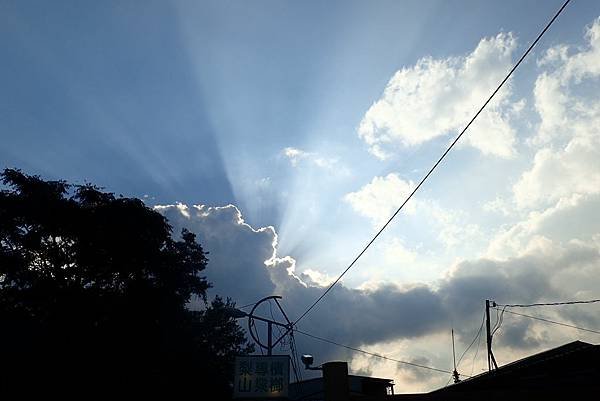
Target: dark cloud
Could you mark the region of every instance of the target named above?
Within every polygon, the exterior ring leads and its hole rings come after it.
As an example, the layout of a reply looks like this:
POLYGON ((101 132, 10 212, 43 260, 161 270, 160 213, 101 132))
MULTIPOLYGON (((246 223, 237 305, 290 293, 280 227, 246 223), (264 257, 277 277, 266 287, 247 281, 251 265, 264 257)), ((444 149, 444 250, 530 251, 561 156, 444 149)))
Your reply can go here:
MULTIPOLYGON (((419 367, 408 364, 398 363, 396 367, 399 373, 404 373, 408 374, 410 378, 417 380, 428 380, 430 377, 430 372, 419 367)), ((407 361, 413 364, 424 366, 431 366, 432 362, 428 358, 424 357, 417 357, 407 361)))
POLYGON ((547 337, 540 336, 534 333, 530 330, 532 325, 532 320, 521 318, 523 319, 514 319, 509 321, 503 322, 495 335, 497 345, 509 347, 515 349, 527 349, 536 348, 548 341, 547 337))
POLYGON ((180 205, 176 206, 159 207, 158 211, 165 215, 173 227, 174 234, 179 234, 182 228, 186 228, 197 235, 197 240, 209 254, 209 266, 206 272, 214 287, 209 293, 230 296, 236 301, 249 303, 273 293, 275 287, 270 278, 269 272, 265 267, 264 261, 270 258, 273 252, 272 242, 275 235, 271 227, 254 230, 250 226, 240 222, 241 215, 236 207, 231 205, 217 208, 187 207, 180 205))
MULTIPOLYGON (((542 240, 538 246, 532 246, 521 256, 504 260, 477 259, 463 262, 454 267, 450 274, 433 286, 423 285, 404 287, 389 283, 370 289, 349 288, 340 283, 299 324, 300 329, 334 341, 356 347, 399 339, 408 339, 439 333, 453 326, 459 343, 469 344, 480 325, 485 299, 492 299, 502 303, 527 303, 573 298, 573 288, 592 292, 600 283, 600 256, 597 243, 572 242, 560 247, 550 246, 542 240)), ((179 205, 159 207, 159 211, 167 217, 177 233, 184 227, 198 234, 198 240, 209 253, 210 262, 206 274, 215 287, 209 293, 232 297, 240 304, 253 302, 265 296, 275 294, 282 295, 284 307, 291 319, 297 318, 317 298, 323 293, 324 288, 294 273, 295 260, 277 255, 277 234, 272 227, 254 229, 242 221, 241 212, 233 205, 212 209, 204 206, 186 207, 179 205)), ((503 324, 495 337, 496 344, 517 349, 537 348, 549 339, 532 331, 533 322, 505 315, 503 324)), ((351 360, 351 351, 307 338, 298 333, 296 338, 300 352, 314 354, 316 363, 334 359, 351 360)), ((593 328, 598 319, 592 314, 580 313, 569 318, 593 328)))

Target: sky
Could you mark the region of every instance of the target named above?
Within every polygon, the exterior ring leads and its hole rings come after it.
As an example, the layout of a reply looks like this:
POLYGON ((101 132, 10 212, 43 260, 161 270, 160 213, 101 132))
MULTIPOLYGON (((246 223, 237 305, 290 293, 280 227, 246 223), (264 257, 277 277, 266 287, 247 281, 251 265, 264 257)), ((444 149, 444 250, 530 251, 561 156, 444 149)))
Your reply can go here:
MULTIPOLYGON (((210 260, 206 274, 214 286, 209 295, 230 296, 242 306, 277 293, 291 318, 297 318, 352 261, 475 113, 563 1, 265 1, 0 1, 0 167, 15 167, 44 178, 94 183, 113 193, 140 198, 166 216, 177 234, 184 226, 196 233, 210 260)), ((450 328, 456 331, 458 353, 463 353, 479 331, 485 298, 511 304, 600 298, 600 14, 600 3, 592 0, 573 0, 542 40, 422 188, 347 275, 298 325, 302 331, 405 361, 452 370, 450 328)), ((450 376, 350 352, 295 334, 299 352, 314 354, 317 364, 335 359, 348 360, 351 372, 395 379, 396 392, 427 391, 446 384, 450 376)), ((506 314, 494 338, 495 357, 500 364, 578 339, 598 343, 597 335, 506 314)), ((525 313, 599 330, 598 307, 588 305, 528 309, 525 313)), ((478 374, 486 365, 482 341, 475 342, 459 365, 461 374, 478 374)))

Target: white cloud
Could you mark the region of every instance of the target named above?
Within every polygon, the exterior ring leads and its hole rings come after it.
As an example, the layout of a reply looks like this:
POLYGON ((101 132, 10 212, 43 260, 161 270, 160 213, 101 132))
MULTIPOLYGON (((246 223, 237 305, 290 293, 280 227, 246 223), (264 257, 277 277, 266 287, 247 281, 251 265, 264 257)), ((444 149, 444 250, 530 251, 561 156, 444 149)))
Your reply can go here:
POLYGON ((289 160, 290 164, 294 167, 299 166, 301 162, 306 162, 313 166, 332 171, 336 171, 337 174, 349 175, 349 169, 341 164, 339 160, 334 157, 324 156, 316 152, 309 152, 293 147, 287 147, 282 150, 281 154, 289 160))
POLYGON ((534 89, 535 107, 542 120, 538 133, 534 141, 536 143, 547 143, 565 127, 566 123, 566 109, 568 101, 566 94, 561 90, 561 86, 559 78, 545 73, 543 73, 537 78, 534 89))
MULTIPOLYGON (((512 54, 516 47, 516 41, 512 34, 501 33, 495 37, 482 39, 474 51, 466 56, 438 60, 430 58, 421 59, 414 66, 400 70, 390 80, 381 99, 375 102, 366 113, 358 129, 359 135, 369 146, 372 153, 381 159, 387 158, 396 144, 407 146, 417 145, 437 137, 456 132, 465 125, 505 76, 512 64, 512 54)), ((508 105, 511 92, 509 83, 496 96, 472 126, 463 141, 484 153, 504 157, 514 156, 515 133, 503 108, 508 105)))
POLYGON ((537 150, 531 169, 524 172, 513 188, 516 205, 523 209, 551 205, 561 200, 577 195, 600 194, 600 19, 597 19, 588 29, 586 36, 588 42, 586 47, 577 52, 570 54, 564 44, 548 51, 543 59, 542 66, 550 65, 550 71, 545 71, 537 78, 534 91, 535 107, 541 118, 540 127, 530 144, 542 147, 537 150))
MULTIPOLYGON (((374 177, 371 182, 362 187, 360 190, 348 194, 344 196, 344 200, 349 203, 354 210, 361 215, 370 218, 374 226, 380 226, 385 223, 402 203, 414 188, 414 182, 404 180, 397 174, 391 173, 384 177, 374 177)), ((415 209, 415 201, 411 200, 405 206, 404 211, 408 213, 414 213, 415 209)))
MULTIPOLYGON (((392 215, 412 191, 415 184, 411 181, 404 181, 397 173, 391 173, 384 177, 376 176, 367 184, 357 191, 345 195, 344 200, 349 203, 354 211, 361 215, 370 219, 374 228, 380 228, 392 215)), ((436 202, 429 200, 417 200, 413 198, 405 206, 403 211, 410 215, 417 215, 419 219, 427 221, 423 226, 431 227, 433 235, 447 248, 451 248, 480 234, 479 226, 468 222, 468 216, 462 212, 443 208, 436 202)), ((397 248, 399 244, 397 244, 391 248, 397 248)))
POLYGON ((468 242, 480 235, 480 229, 477 224, 470 223, 467 214, 461 211, 442 208, 437 202, 429 201, 425 201, 418 204, 418 210, 424 218, 428 220, 429 225, 434 227, 438 233, 437 238, 447 248, 455 248, 460 244, 464 242, 468 242))
POLYGON ((594 77, 600 75, 600 16, 587 28, 585 36, 588 43, 588 47, 587 49, 567 58, 566 63, 564 68, 563 79, 573 79, 578 82, 587 77, 594 77))
POLYGON ((532 168, 523 173, 513 189, 516 203, 518 207, 523 208, 534 207, 538 205, 546 205, 577 194, 591 194, 600 193, 600 135, 596 138, 573 138, 563 150, 556 151, 551 148, 545 148, 538 151, 535 156, 532 168))
MULTIPOLYGON (((568 139, 572 136, 570 131, 573 127, 573 121, 586 116, 590 119, 589 104, 590 98, 583 98, 576 95, 577 90, 573 86, 581 84, 583 80, 587 80, 587 85, 597 86, 597 79, 600 74, 600 17, 586 30, 587 45, 578 51, 571 50, 568 46, 562 44, 549 49, 538 64, 549 68, 536 79, 534 94, 536 108, 541 118, 541 125, 533 142, 535 144, 546 144, 554 138, 566 136, 568 139)), ((596 95, 594 104, 599 99, 596 95)), ((599 115, 597 111, 591 114, 599 115)))
POLYGON ((600 218, 596 211, 600 206, 600 195, 582 195, 576 194, 569 198, 563 198, 554 205, 539 211, 535 210, 528 213, 521 221, 502 227, 490 241, 486 253, 487 257, 503 259, 524 253, 531 243, 541 236, 546 237, 558 242, 567 242, 573 239, 590 239, 600 231, 600 218))
POLYGON ((509 216, 511 212, 506 200, 497 196, 495 199, 484 203, 482 207, 484 211, 495 213, 499 213, 505 216, 509 216))
POLYGON ((395 237, 384 244, 384 250, 383 257, 386 264, 390 264, 403 265, 412 263, 417 259, 417 254, 414 250, 408 249, 401 239, 395 237))
POLYGON ((296 148, 291 147, 287 147, 283 149, 282 154, 289 159, 290 163, 293 165, 291 166, 297 166, 298 162, 303 159, 309 156, 310 154, 306 152, 296 148))
POLYGON ((542 67, 551 66, 557 63, 563 62, 567 59, 568 55, 569 47, 561 44, 548 49, 546 51, 542 57, 537 60, 537 66, 542 67))
POLYGON ((330 285, 337 277, 330 276, 317 270, 310 269, 306 269, 302 272, 301 276, 304 280, 304 281, 317 286, 326 287, 330 285))

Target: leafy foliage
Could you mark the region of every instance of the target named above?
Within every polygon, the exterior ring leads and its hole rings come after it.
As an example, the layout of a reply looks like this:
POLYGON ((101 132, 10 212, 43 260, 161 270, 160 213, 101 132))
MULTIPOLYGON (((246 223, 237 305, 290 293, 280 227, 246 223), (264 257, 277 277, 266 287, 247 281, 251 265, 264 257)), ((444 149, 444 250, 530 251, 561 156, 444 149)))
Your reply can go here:
POLYGON ((221 398, 228 396, 231 364, 234 355, 251 352, 240 326, 225 313, 233 304, 218 297, 210 305, 206 304, 206 292, 210 285, 201 274, 207 267, 208 259, 192 233, 183 229, 180 240, 173 240, 167 220, 138 199, 117 197, 92 185, 70 185, 63 181, 48 181, 24 174, 18 170, 7 169, 0 175, 5 188, 0 193, 0 340, 2 355, 0 382, 3 386, 38 383, 55 390, 101 388, 105 390, 130 389, 191 391, 209 384, 220 391, 221 398), (204 311, 189 311, 186 306, 193 296, 205 300, 204 311))

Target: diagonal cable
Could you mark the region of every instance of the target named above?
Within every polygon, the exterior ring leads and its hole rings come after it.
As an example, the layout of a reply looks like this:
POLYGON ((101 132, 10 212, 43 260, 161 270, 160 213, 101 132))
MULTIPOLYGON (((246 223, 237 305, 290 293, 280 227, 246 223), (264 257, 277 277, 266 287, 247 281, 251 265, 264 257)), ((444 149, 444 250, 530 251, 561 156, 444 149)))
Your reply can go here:
POLYGON ((600 299, 594 299, 590 300, 581 300, 571 301, 555 302, 543 303, 521 304, 500 304, 496 303, 497 306, 510 307, 519 307, 523 308, 526 307, 549 306, 575 305, 576 304, 587 304, 596 303, 600 302, 600 299))
POLYGON ((508 310, 504 312, 508 313, 537 320, 566 327, 572 328, 580 330, 597 334, 600 334, 600 331, 586 328, 584 328, 569 324, 561 322, 555 321, 545 318, 528 315, 515 312, 508 310))
POLYGON ((334 341, 330 340, 296 329, 295 330, 296 332, 320 341, 324 342, 353 351, 361 353, 386 360, 419 368, 427 369, 433 371, 444 373, 453 373, 450 371, 441 369, 419 364, 400 360, 389 357, 376 353, 371 352, 339 343, 334 341))
POLYGON ((459 367, 462 360, 468 351, 472 346, 476 340, 480 337, 485 321, 485 312, 483 315, 481 324, 475 336, 472 341, 469 345, 464 351, 460 357, 458 362, 456 366, 459 367))
POLYGON ((468 123, 445 151, 399 207, 375 235, 349 265, 330 286, 326 289, 324 293, 315 300, 311 305, 294 323, 295 324, 304 318, 329 292, 356 263, 379 236, 387 227, 433 172, 463 135, 494 97, 538 42, 570 2, 572 0, 566 0, 560 8, 542 30, 502 81, 471 119, 468 123))

